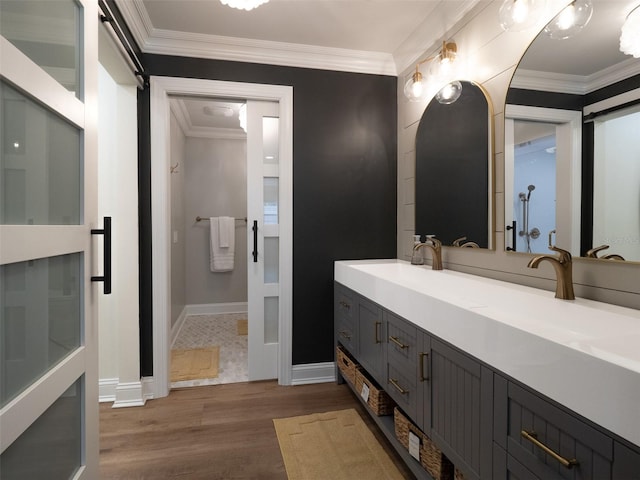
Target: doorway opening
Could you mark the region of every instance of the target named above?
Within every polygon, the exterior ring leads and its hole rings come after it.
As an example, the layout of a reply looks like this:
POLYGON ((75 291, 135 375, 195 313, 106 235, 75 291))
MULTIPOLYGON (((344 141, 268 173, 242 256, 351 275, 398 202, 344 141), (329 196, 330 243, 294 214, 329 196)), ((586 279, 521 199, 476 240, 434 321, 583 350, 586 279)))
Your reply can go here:
POLYGON ((247 202, 247 164, 246 99, 240 99, 170 96, 170 147, 171 237, 171 388, 232 383, 248 381, 247 202))
MULTIPOLYGON (((153 326, 154 374, 152 379, 148 379, 154 397, 167 396, 169 387, 172 306, 171 295, 172 257, 171 252, 175 235, 171 222, 172 170, 182 168, 171 159, 171 100, 175 97, 216 100, 231 102, 247 99, 247 162, 257 158, 261 163, 260 168, 247 168, 247 224, 234 229, 244 231, 247 244, 245 251, 250 254, 247 268, 248 282, 247 303, 249 352, 253 340, 259 340, 265 352, 272 356, 276 372, 270 378, 277 377, 280 384, 287 385, 291 382, 292 207, 292 87, 166 77, 151 77, 151 127, 153 252, 153 326), (277 166, 269 165, 264 152, 266 124, 265 118, 279 117, 277 140, 279 161, 277 166), (267 204, 274 190, 270 188, 273 178, 277 178, 278 188, 276 193, 278 220, 277 225, 269 225, 267 204), (267 252, 274 249, 275 256, 270 257, 279 270, 277 283, 269 282, 266 269, 267 252), (262 278, 262 288, 257 294, 251 288, 251 275, 262 278), (269 324, 276 324, 277 342, 269 341, 273 334, 269 324), (270 105, 276 110, 275 116, 263 110, 264 105, 270 105), (258 193, 259 201, 252 201, 252 196, 258 193), (273 308, 273 297, 277 298, 277 308, 273 308), (258 313, 252 316, 252 304, 258 313), (250 113, 255 102, 255 116, 250 113), (251 171, 258 172, 252 179, 251 171), (277 242, 272 241, 275 234, 277 242)), ((242 213, 229 208, 219 213, 211 205, 185 218, 185 225, 196 222, 202 239, 210 235, 210 221, 195 222, 197 217, 210 219, 217 216, 242 217, 242 213)), ((261 377, 252 375, 252 361, 249 357, 249 381, 261 377)), ((199 263, 207 265, 208 260, 201 258, 199 263)))

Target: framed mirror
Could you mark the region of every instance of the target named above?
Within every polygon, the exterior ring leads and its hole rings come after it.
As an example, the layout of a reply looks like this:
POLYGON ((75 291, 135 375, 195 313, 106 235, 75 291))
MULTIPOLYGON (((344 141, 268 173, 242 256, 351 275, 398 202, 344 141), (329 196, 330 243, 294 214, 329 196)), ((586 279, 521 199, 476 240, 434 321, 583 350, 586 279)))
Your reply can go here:
POLYGON ((426 108, 420 121, 416 135, 415 218, 416 233, 424 240, 426 235, 434 235, 445 246, 493 248, 493 121, 493 117, 488 96, 480 86, 468 81, 460 81, 462 88, 460 96, 454 103, 441 103, 434 97, 426 108))
POLYGON ((505 248, 510 251, 548 253, 549 242, 568 250, 574 255, 611 260, 640 261, 640 109, 640 60, 620 51, 620 32, 627 16, 638 2, 626 0, 592 0, 593 14, 588 24, 574 36, 561 40, 551 38, 543 31, 534 40, 520 61, 508 91, 505 112, 505 248))

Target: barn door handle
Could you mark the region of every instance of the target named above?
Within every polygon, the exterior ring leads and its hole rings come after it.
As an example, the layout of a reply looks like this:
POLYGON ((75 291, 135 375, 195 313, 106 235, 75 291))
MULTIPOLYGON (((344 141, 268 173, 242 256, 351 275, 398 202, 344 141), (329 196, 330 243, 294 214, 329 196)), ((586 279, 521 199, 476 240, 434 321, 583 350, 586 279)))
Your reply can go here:
POLYGON ((253 253, 252 251, 253 258, 253 262, 256 263, 258 262, 258 249, 257 245, 258 241, 258 229, 257 220, 254 220, 252 229, 253 233, 253 253))
POLYGON ((99 281, 104 282, 103 287, 103 294, 111 294, 112 288, 112 267, 111 263, 112 253, 112 230, 111 225, 112 217, 103 217, 103 229, 91 229, 91 235, 104 235, 103 256, 103 276, 91 276, 91 282, 97 282, 99 281))

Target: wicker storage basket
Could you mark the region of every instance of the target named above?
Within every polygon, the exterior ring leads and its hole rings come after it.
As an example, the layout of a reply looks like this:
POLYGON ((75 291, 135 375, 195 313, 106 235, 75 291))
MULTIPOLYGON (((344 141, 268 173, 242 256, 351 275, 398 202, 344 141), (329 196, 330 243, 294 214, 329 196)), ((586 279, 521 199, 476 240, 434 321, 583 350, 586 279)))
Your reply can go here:
POLYGON ((355 385, 356 370, 358 369, 357 364, 348 354, 343 348, 342 346, 337 346, 336 351, 336 360, 340 371, 345 379, 353 385, 355 385))
POLYGON ((364 384, 368 385, 369 393, 367 403, 371 410, 378 416, 392 415, 395 404, 386 392, 366 376, 362 369, 356 369, 355 380, 355 389, 357 394, 360 395, 364 384))
POLYGON ((423 432, 421 431, 396 407, 394 410, 394 421, 396 437, 405 448, 409 450, 409 433, 410 431, 420 438, 420 462, 423 468, 432 476, 434 480, 453 480, 454 476, 454 466, 449 460, 423 432))

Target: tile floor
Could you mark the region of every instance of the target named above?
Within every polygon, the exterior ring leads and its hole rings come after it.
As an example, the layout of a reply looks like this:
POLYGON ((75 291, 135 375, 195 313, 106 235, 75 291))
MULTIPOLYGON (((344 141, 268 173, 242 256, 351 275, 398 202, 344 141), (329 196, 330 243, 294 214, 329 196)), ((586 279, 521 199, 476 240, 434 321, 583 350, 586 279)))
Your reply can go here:
POLYGON ((171 388, 179 388, 195 386, 224 384, 248 381, 248 352, 247 335, 237 335, 237 320, 248 318, 246 313, 233 313, 229 314, 187 316, 172 347, 172 350, 204 347, 218 345, 220 348, 219 373, 217 378, 212 378, 175 382, 171 382, 171 388))

